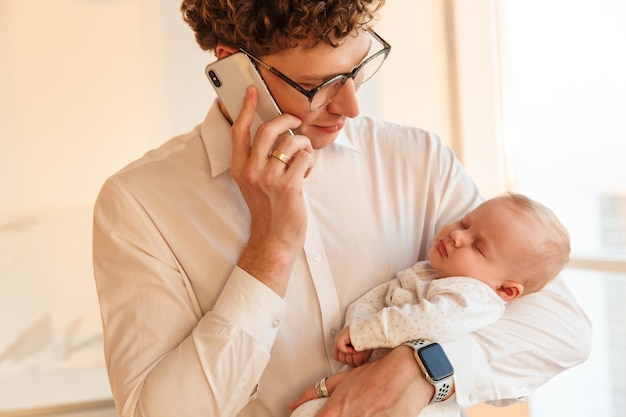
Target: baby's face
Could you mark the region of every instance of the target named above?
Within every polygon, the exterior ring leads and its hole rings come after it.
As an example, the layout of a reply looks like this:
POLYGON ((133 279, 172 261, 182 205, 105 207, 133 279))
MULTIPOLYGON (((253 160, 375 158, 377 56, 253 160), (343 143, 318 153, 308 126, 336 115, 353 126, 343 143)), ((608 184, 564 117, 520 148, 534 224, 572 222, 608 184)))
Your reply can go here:
POLYGON ((460 276, 467 276, 479 279, 495 289, 506 279, 515 279, 511 275, 521 266, 521 261, 530 255, 529 247, 536 236, 533 236, 534 223, 532 218, 508 201, 496 198, 485 202, 458 221, 446 225, 437 233, 429 253, 429 258, 439 277, 460 276))

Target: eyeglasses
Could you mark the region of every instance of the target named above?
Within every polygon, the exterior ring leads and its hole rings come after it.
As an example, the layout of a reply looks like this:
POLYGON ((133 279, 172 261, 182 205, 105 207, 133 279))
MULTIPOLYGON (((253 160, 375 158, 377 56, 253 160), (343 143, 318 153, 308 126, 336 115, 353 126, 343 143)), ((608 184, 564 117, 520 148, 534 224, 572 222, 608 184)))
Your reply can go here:
POLYGON ((344 74, 339 74, 325 81, 318 86, 312 89, 306 89, 275 68, 266 64, 241 48, 240 50, 255 62, 281 79, 302 94, 307 97, 310 104, 310 110, 314 112, 320 110, 330 103, 337 95, 348 79, 353 79, 356 88, 374 76, 386 59, 391 49, 391 45, 384 40, 376 33, 372 29, 367 32, 377 41, 382 44, 383 48, 367 58, 349 72, 344 74))

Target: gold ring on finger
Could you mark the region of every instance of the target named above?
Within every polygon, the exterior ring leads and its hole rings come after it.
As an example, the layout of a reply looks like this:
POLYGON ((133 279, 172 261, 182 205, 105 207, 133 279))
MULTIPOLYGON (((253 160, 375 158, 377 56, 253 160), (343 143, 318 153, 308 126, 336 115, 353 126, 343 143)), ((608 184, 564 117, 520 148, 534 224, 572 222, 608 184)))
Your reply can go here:
POLYGON ((285 165, 289 166, 291 159, 290 157, 283 153, 278 150, 275 150, 269 155, 279 160, 285 164, 285 165))

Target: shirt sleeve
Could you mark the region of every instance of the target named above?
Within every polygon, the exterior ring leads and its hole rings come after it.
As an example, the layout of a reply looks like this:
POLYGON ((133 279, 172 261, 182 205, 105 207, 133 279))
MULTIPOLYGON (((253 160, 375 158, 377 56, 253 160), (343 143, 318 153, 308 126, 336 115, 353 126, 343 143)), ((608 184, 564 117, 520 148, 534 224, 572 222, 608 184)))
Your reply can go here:
POLYGON ((394 280, 380 284, 373 288, 360 297, 351 304, 349 306, 346 313, 345 325, 351 325, 355 322, 367 316, 375 314, 385 307, 385 298, 389 288, 393 284, 394 280))
MULTIPOLYGON (((109 180, 102 189, 95 207, 93 244, 95 276, 103 323, 105 355, 112 390, 120 417, 139 416, 208 415, 235 416, 254 396, 257 384, 269 360, 271 347, 286 310, 285 302, 272 291, 236 266, 210 311, 202 312, 189 280, 148 215, 123 185, 109 180)), ((211 279, 211 271, 207 271, 207 280, 211 279)))
POLYGON ((409 340, 421 338, 437 341, 453 340, 494 322, 500 317, 504 310, 504 303, 492 289, 478 280, 467 277, 454 277, 425 281, 410 268, 400 274, 399 279, 393 280, 386 297, 386 307, 375 313, 361 318, 353 323, 350 328, 351 342, 357 350, 380 348, 393 348, 409 340))
POLYGON ((589 356, 591 345, 591 324, 572 296, 561 277, 558 277, 540 291, 520 298, 507 304, 504 314, 498 321, 470 335, 455 341, 442 344, 455 369, 455 379, 456 400, 463 408, 479 402, 489 402, 495 405, 506 405, 524 398, 559 372, 583 362, 589 356))

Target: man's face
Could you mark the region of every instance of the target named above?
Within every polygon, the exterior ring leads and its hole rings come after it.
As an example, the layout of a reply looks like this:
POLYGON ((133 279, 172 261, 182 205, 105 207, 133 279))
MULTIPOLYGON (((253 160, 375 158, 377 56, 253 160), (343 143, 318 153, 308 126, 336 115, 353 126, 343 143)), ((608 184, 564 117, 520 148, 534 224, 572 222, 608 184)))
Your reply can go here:
MULTIPOLYGON (((288 49, 269 55, 258 57, 265 63, 275 68, 306 89, 311 89, 338 74, 347 73, 362 62, 369 52, 372 39, 366 32, 359 31, 359 36, 347 36, 338 48, 322 43, 311 49, 300 47, 288 49)), ((303 122, 295 133, 307 136, 315 149, 320 149, 334 142, 347 119, 356 117, 359 112, 354 83, 351 79, 347 81, 336 96, 327 106, 315 112, 310 111, 308 98, 266 69, 260 68, 261 74, 282 112, 291 114, 299 118, 303 122)))

